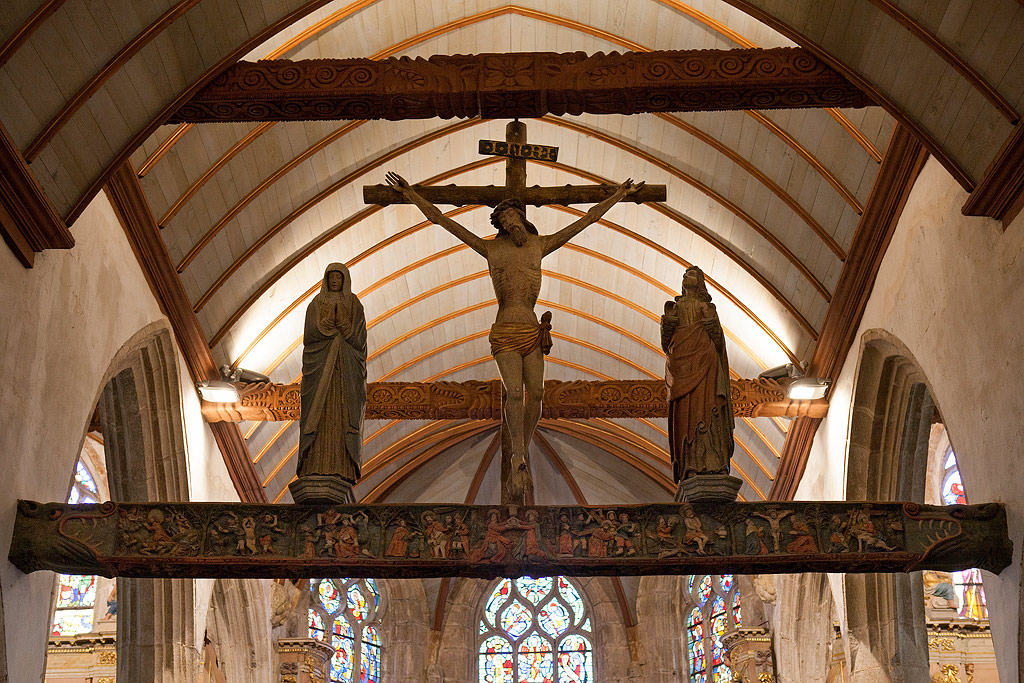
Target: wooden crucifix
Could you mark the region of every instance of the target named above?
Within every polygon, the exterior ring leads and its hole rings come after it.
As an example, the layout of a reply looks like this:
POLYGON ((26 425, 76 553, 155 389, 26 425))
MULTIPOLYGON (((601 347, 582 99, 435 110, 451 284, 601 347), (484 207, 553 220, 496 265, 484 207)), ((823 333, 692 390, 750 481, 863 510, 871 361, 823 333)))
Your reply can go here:
POLYGON ((538 319, 534 309, 541 287, 541 260, 602 217, 614 204, 625 199, 636 202, 665 200, 666 186, 647 186, 627 180, 620 185, 526 187, 526 163, 529 158, 554 160, 558 148, 526 144, 526 124, 515 120, 506 126, 506 142, 481 141, 481 152, 506 156, 506 186, 464 187, 415 187, 393 172, 387 175, 388 185, 364 187, 364 201, 377 204, 412 203, 419 207, 427 218, 450 232, 487 260, 499 309, 488 339, 503 383, 502 503, 523 505, 532 502, 532 484, 528 464, 528 447, 542 412, 543 382, 543 357, 551 348, 550 311, 538 319), (595 203, 585 215, 552 235, 541 235, 526 217, 526 205, 573 204, 595 203), (437 209, 436 203, 460 205, 481 204, 494 207, 490 220, 499 233, 493 240, 482 239, 437 209))

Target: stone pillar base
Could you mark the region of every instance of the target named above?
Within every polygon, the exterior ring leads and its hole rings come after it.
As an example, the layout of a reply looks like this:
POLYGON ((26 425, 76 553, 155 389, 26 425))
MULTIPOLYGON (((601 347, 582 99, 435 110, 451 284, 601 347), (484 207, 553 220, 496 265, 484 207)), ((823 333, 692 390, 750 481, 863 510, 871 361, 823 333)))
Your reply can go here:
POLYGON ((727 475, 696 475, 684 480, 679 484, 675 497, 675 502, 736 502, 742 483, 741 479, 727 475))
POLYGON ((288 485, 295 502, 299 504, 354 504, 356 501, 352 492, 352 484, 344 479, 339 475, 319 475, 315 474, 300 477, 288 485))

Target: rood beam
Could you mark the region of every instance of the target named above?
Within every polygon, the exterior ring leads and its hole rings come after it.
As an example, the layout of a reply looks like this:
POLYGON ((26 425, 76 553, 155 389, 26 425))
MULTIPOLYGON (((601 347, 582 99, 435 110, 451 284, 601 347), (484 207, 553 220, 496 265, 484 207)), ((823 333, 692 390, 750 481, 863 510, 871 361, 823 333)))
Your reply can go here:
MULTIPOLYGON (((368 383, 366 419, 463 419, 500 420, 500 380, 482 381, 416 383, 392 382, 368 383)), ((661 380, 571 381, 547 380, 544 385, 543 416, 547 418, 651 418, 667 416, 666 384, 661 380)), ((207 422, 278 421, 299 419, 300 384, 282 384, 258 383, 240 387, 241 400, 237 403, 202 403, 202 413, 207 422)), ((826 400, 789 400, 777 381, 762 379, 733 379, 731 385, 734 414, 738 417, 824 417, 829 408, 826 400)))
POLYGON ((599 54, 543 52, 438 56, 423 58, 283 60, 239 62, 228 68, 171 116, 169 123, 367 119, 396 120, 439 117, 528 118, 552 114, 630 114, 654 112, 871 106, 874 102, 835 70, 803 47, 762 49, 662 51, 599 54))

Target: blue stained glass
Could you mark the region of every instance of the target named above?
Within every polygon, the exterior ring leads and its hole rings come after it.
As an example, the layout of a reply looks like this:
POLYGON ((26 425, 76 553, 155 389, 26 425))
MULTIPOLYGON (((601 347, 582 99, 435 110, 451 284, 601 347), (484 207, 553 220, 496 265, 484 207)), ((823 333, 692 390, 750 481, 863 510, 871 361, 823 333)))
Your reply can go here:
POLYGON ((59 636, 68 636, 91 632, 93 627, 93 609, 83 609, 79 610, 69 609, 67 610, 59 610, 55 612, 53 626, 51 634, 59 636))
POLYGON ((724 574, 720 576, 721 581, 721 585, 724 593, 728 593, 731 588, 734 581, 734 576, 731 574, 724 574))
POLYGON ((538 613, 538 622, 543 630, 549 635, 556 638, 560 636, 568 630, 572 624, 570 615, 567 609, 561 604, 553 600, 538 613))
POLYGON ((959 471, 955 470, 946 476, 942 489, 942 494, 943 500, 947 505, 962 504, 966 504, 967 500, 959 471))
POLYGON ((321 604, 329 615, 337 612, 340 606, 340 599, 339 592, 331 579, 324 579, 317 585, 318 597, 321 604))
POLYGON ((363 630, 363 640, 361 648, 361 672, 360 683, 379 683, 380 679, 380 640, 376 630, 373 626, 366 626, 363 630))
POLYGON ((573 584, 565 577, 559 575, 558 580, 559 592, 563 599, 568 603, 574 614, 574 623, 578 624, 583 617, 584 611, 584 605, 581 597, 573 584))
POLYGON ((96 577, 91 575, 70 575, 60 574, 59 579, 58 593, 56 605, 57 609, 70 608, 91 608, 95 606, 96 583, 96 577))
POLYGON ((570 634, 559 645, 558 661, 559 683, 591 683, 593 679, 593 657, 592 648, 589 642, 585 637, 575 634, 570 634))
POLYGON ((554 668, 553 655, 550 642, 534 631, 518 647, 518 671, 519 683, 554 683, 554 668))
POLYGON ((353 584, 348 588, 347 595, 347 609, 352 614, 355 619, 360 621, 365 619, 368 613, 366 600, 362 592, 357 584, 353 584))
POLYGON ((580 628, 585 631, 589 631, 588 632, 592 631, 591 623, 589 618, 587 618, 581 626, 580 628))
POLYGON ((544 596, 551 590, 553 580, 549 577, 543 577, 535 579, 530 577, 522 577, 516 580, 516 587, 520 594, 535 605, 539 603, 544 596))
POLYGON ((711 576, 705 575, 698 586, 698 593, 697 597, 701 605, 707 600, 710 595, 711 595, 713 584, 711 576))
POLYGON ((67 500, 68 504, 77 504, 85 501, 81 501, 81 496, 79 490, 76 488, 72 487, 71 491, 67 500))
POLYGON ((693 588, 695 579, 695 575, 690 575, 688 578, 688 590, 692 593, 693 588))
POLYGON ((351 627, 348 622, 341 618, 334 620, 333 631, 334 634, 350 640, 353 638, 353 635, 351 627))
POLYGON ((733 679, 732 673, 729 667, 723 664, 724 665, 716 666, 713 670, 713 683, 731 683, 733 679))
POLYGON ((365 580, 365 585, 370 589, 374 610, 379 609, 380 597, 379 590, 373 578, 369 578, 365 580))
POLYGON ((351 638, 343 638, 335 635, 332 640, 332 644, 335 649, 335 653, 331 660, 331 681, 339 683, 348 683, 351 679, 352 669, 353 665, 352 658, 352 650, 353 642, 351 638))
POLYGON ((490 625, 496 626, 497 613, 499 609, 509 596, 511 589, 511 579, 503 579, 491 594, 485 607, 485 617, 490 625))
POLYGON ((944 469, 947 470, 954 467, 958 466, 955 455, 953 451, 949 451, 949 453, 944 464, 944 469))
POLYGON ((691 681, 704 680, 703 676, 706 666, 704 647, 703 619, 699 608, 695 607, 689 614, 687 626, 687 644, 691 676, 691 681))
MULTIPOLYGON (((75 479, 76 483, 98 498, 98 488, 92 476, 80 459, 76 464, 75 479)), ((95 500, 86 502, 96 502, 95 500)))
POLYGON ((524 605, 517 601, 513 601, 505 610, 501 616, 501 628, 510 636, 515 639, 522 635, 529 627, 531 621, 531 617, 530 613, 524 605))
POLYGON ((512 649, 511 644, 501 636, 492 636, 485 641, 481 647, 479 662, 479 674, 481 683, 514 683, 514 669, 512 649))
POLYGON ((323 620, 319 613, 314 610, 309 610, 309 629, 310 637, 322 641, 324 638, 324 625, 323 620))
POLYGON ((733 618, 736 625, 739 626, 741 623, 741 606, 740 593, 738 589, 734 595, 733 600, 733 618))

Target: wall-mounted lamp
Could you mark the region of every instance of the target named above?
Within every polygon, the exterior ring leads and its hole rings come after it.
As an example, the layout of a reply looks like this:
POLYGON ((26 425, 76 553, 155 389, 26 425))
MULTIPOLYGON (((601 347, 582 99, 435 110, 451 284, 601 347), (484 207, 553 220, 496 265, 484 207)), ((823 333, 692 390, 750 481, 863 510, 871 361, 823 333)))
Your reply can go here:
POLYGON ((223 403, 236 403, 240 401, 240 396, 237 387, 230 382, 221 380, 209 380, 198 383, 197 388, 203 400, 210 402, 223 403))
POLYGON ((801 377, 790 382, 787 388, 787 397, 793 400, 812 400, 824 398, 831 383, 829 379, 806 377, 801 377))
POLYGON ((831 380, 804 376, 804 368, 792 362, 771 368, 759 374, 759 379, 769 379, 777 381, 786 391, 788 398, 792 400, 812 400, 824 398, 831 384, 831 380))

